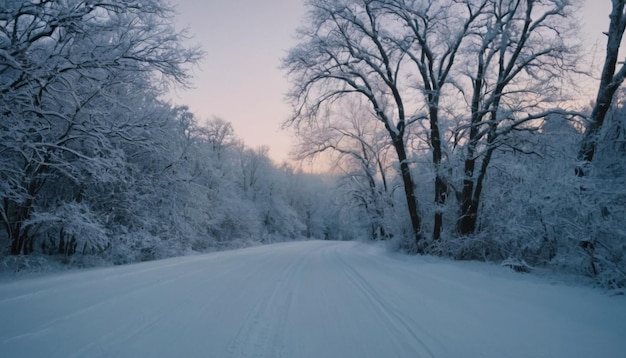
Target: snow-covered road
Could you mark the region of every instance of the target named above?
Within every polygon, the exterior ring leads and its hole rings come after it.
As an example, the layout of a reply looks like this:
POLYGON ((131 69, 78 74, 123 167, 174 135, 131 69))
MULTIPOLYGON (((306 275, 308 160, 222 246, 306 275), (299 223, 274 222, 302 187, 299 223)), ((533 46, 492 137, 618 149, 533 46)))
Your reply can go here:
POLYGON ((571 287, 481 264, 448 262, 435 259, 387 254, 381 249, 357 243, 311 241, 281 244, 126 266, 51 275, 0 284, 0 357, 177 357, 413 357, 626 357, 626 297, 610 297, 602 292, 586 288, 571 287))

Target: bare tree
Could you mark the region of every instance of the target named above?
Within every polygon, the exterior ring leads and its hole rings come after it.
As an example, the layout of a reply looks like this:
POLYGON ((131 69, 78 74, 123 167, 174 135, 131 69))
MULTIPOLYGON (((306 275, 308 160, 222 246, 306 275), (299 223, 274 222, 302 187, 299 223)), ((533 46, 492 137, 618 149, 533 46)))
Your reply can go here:
POLYGON ((202 135, 211 145, 213 152, 216 153, 219 162, 222 158, 222 153, 227 147, 235 145, 236 141, 234 130, 231 123, 218 117, 215 117, 207 121, 206 125, 202 129, 202 135))
POLYGON ((416 66, 420 79, 419 83, 415 85, 422 93, 426 106, 430 128, 430 133, 429 137, 432 150, 432 160, 435 170, 435 203, 437 207, 434 220, 433 240, 439 240, 443 227, 443 213, 441 207, 445 204, 448 191, 448 186, 442 170, 442 162, 444 154, 444 141, 440 122, 441 102, 444 86, 451 81, 450 77, 457 57, 460 51, 462 56, 468 54, 462 47, 465 39, 474 32, 473 23, 480 18, 490 0, 440 1, 400 0, 391 2, 387 5, 391 12, 398 17, 406 30, 406 35, 397 37, 397 44, 407 56, 416 66))
POLYGON ((290 95, 295 109, 293 121, 315 121, 326 106, 332 105, 336 100, 348 96, 360 96, 367 100, 376 119, 382 123, 396 152, 415 241, 419 245, 423 237, 421 220, 405 142, 405 129, 416 119, 407 114, 406 102, 403 97, 402 66, 405 55, 390 39, 388 11, 382 6, 381 2, 364 0, 350 0, 336 1, 310 0, 308 4, 310 25, 300 31, 300 44, 291 50, 283 63, 294 85, 290 95))
POLYGON ((530 149, 519 146, 509 137, 516 131, 537 130, 537 121, 553 113, 566 113, 559 109, 554 109, 562 98, 563 89, 559 87, 567 71, 573 69, 576 63, 576 48, 565 41, 571 39, 575 24, 567 17, 574 8, 570 0, 491 0, 485 17, 474 31, 477 35, 471 52, 467 54, 469 59, 467 73, 469 78, 468 89, 463 91, 470 108, 470 122, 458 128, 465 141, 463 189, 461 195, 461 207, 457 230, 462 235, 472 234, 476 228, 482 190, 488 167, 495 150, 504 147, 526 153, 530 149), (476 172, 477 162, 480 166, 476 172))
POLYGON ((313 158, 326 152, 332 164, 332 171, 336 174, 342 174, 342 188, 350 193, 352 200, 358 208, 363 208, 365 219, 369 221, 372 239, 386 238, 390 235, 385 218, 386 208, 391 205, 390 190, 388 180, 388 172, 390 168, 389 151, 392 150, 386 133, 382 125, 363 104, 362 101, 338 101, 334 109, 310 125, 299 125, 296 158, 300 160, 313 158))
POLYGON ((621 85, 626 77, 626 62, 618 62, 619 51, 626 26, 626 2, 623 0, 611 0, 612 6, 608 31, 603 33, 607 36, 606 56, 597 95, 578 155, 578 158, 583 164, 575 169, 578 176, 584 176, 584 166, 584 162, 592 162, 596 151, 598 137, 617 90, 621 85), (618 64, 622 65, 618 71, 618 64))

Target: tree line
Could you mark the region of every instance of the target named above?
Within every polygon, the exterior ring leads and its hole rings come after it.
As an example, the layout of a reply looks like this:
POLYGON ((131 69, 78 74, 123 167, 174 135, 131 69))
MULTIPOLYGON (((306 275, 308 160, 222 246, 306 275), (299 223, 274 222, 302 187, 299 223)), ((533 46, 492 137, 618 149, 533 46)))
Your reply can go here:
POLYGON ((174 10, 162 0, 113 1, 71 0, 31 1, 5 1, 0 11, 0 223, 1 259, 11 269, 32 266, 42 257, 75 265, 118 264, 169 257, 194 251, 199 252, 306 237, 341 238, 342 229, 328 229, 328 223, 341 222, 343 214, 332 212, 330 185, 323 180, 297 172, 285 165, 278 167, 268 157, 267 148, 249 148, 236 136, 230 123, 218 118, 200 121, 185 106, 174 106, 160 99, 173 86, 187 86, 191 78, 188 70, 204 56, 199 49, 183 45, 187 34, 172 28, 174 10))
POLYGON ((224 119, 198 120, 185 106, 175 106, 161 99, 172 87, 190 84, 189 69, 203 57, 202 50, 184 45, 187 34, 173 28, 174 11, 165 1, 31 0, 5 2, 0 11, 0 238, 2 266, 14 269, 57 261, 74 265, 119 264, 299 238, 384 240, 398 249, 465 259, 504 262, 520 270, 545 267, 589 276, 607 288, 626 285, 626 160, 626 114, 621 87, 626 69, 618 57, 626 20, 623 0, 612 0, 606 51, 595 103, 582 109, 573 106, 584 78, 576 18, 579 2, 564 0, 306 0, 307 22, 298 32, 299 40, 281 62, 293 87, 288 97, 294 111, 289 123, 297 136, 295 159, 326 158, 332 163, 333 175, 310 175, 270 161, 267 148, 247 148, 224 119))
POLYGON ((613 101, 626 73, 625 63, 617 61, 626 22, 624 1, 611 0, 612 8, 608 23, 606 55, 595 102, 587 110, 574 107, 582 75, 578 20, 581 2, 566 0, 307 0, 306 24, 298 32, 298 42, 283 60, 283 67, 293 87, 288 96, 295 112, 289 122, 299 136, 298 156, 311 158, 324 153, 341 166, 345 179, 351 178, 354 195, 367 199, 354 203, 373 227, 373 238, 407 237, 401 233, 409 231, 412 239, 401 244, 413 252, 442 254, 462 259, 482 259, 515 262, 519 270, 538 265, 565 268, 594 277, 608 286, 626 284, 626 235, 622 221, 626 218, 623 102, 613 101))

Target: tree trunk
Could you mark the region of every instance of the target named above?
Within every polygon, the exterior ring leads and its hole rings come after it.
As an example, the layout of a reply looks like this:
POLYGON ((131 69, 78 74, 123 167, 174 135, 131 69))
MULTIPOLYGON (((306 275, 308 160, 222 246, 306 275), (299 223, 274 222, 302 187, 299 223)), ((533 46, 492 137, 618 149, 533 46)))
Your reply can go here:
POLYGON ((457 232, 463 236, 471 234, 474 232, 475 228, 477 212, 472 204, 473 204, 474 183, 473 177, 475 165, 475 160, 472 155, 466 158, 464 167, 465 171, 465 177, 463 183, 463 187, 461 205, 461 211, 459 219, 457 223, 457 232))
MULTIPOLYGON (((598 137, 608 111, 611 106, 615 93, 623 82, 626 76, 626 63, 616 72, 618 61, 619 50, 626 25, 626 14, 624 14, 624 9, 625 5, 623 1, 613 0, 613 5, 610 17, 609 29, 607 33, 608 38, 607 42, 606 55, 597 96, 595 104, 592 111, 589 124, 585 132, 578 155, 578 159, 582 162, 592 162, 596 150, 598 137)), ((585 175, 583 166, 576 167, 576 175, 581 176, 585 175)))
POLYGON ((483 159, 478 173, 478 177, 474 180, 474 173, 476 161, 474 157, 475 153, 475 147, 470 145, 468 149, 468 155, 465 161, 465 178, 463 183, 463 187, 460 216, 457 222, 457 230, 459 234, 463 236, 473 234, 476 230, 478 219, 478 210, 480 203, 481 195, 483 188, 483 184, 489 164, 495 148, 494 144, 495 136, 493 129, 489 134, 487 142, 488 148, 483 159))
POLYGON ((414 235, 415 243, 417 244, 418 252, 421 252, 420 245, 420 241, 422 240, 421 225, 421 220, 418 211, 417 199, 415 195, 414 184, 410 171, 409 165, 408 164, 404 142, 401 136, 394 138, 393 144, 397 154, 400 165, 402 179, 408 208, 414 235))
POLYGON ((481 60, 479 64, 477 77, 473 85, 473 93, 471 109, 472 116, 466 156, 464 166, 464 175, 461 205, 460 216, 457 222, 457 233, 464 236, 474 233, 476 227, 477 217, 477 209, 474 204, 474 175, 476 160, 475 158, 479 139, 479 125, 482 118, 480 110, 481 89, 483 85, 483 75, 485 68, 481 60))
POLYGON ((11 247, 10 254, 13 255, 29 254, 33 251, 34 241, 30 236, 28 228, 25 228, 23 224, 26 220, 30 218, 33 210, 34 199, 46 180, 33 180, 27 185, 29 198, 25 200, 23 204, 13 203, 14 209, 14 216, 8 213, 10 204, 5 203, 5 211, 8 217, 11 215, 7 226, 8 230, 9 239, 11 242, 11 247))
MULTIPOLYGON (((590 119, 590 122, 585 132, 582 142, 580 150, 578 154, 578 160, 585 162, 592 162, 595 154, 598 138, 606 116, 609 110, 615 93, 619 86, 617 83, 612 83, 611 86, 604 88, 600 88, 590 119)), ((579 176, 584 176, 584 170, 580 167, 576 167, 576 174, 579 176)))
POLYGON ((441 169, 442 153, 440 133, 438 122, 438 101, 429 107, 429 113, 431 132, 432 158, 435 171, 435 210, 433 234, 433 240, 439 240, 441 236, 441 232, 443 228, 443 214, 441 210, 446 201, 447 187, 446 183, 441 174, 441 169))
POLYGON ((20 233, 19 224, 14 226, 13 226, 10 233, 11 247, 10 254, 13 255, 20 255, 22 252, 23 244, 23 240, 21 237, 20 233))
POLYGON ((10 234, 11 246, 10 255, 27 255, 32 252, 33 244, 31 239, 29 239, 27 230, 24 229, 22 225, 22 221, 20 221, 12 225, 10 234))

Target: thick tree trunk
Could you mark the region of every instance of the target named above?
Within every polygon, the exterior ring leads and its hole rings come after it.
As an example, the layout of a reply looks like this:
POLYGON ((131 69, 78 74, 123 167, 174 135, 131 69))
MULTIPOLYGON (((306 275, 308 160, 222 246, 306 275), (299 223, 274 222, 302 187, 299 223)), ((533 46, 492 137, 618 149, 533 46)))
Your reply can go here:
POLYGON ((11 228, 10 238, 11 242, 11 247, 10 254, 13 255, 19 255, 22 253, 23 241, 21 238, 19 234, 19 228, 11 228))
POLYGON ((29 198, 25 200, 23 204, 11 203, 5 198, 5 210, 6 214, 9 219, 9 223, 7 224, 9 240, 11 241, 11 255, 30 254, 33 250, 34 242, 27 227, 22 224, 31 217, 34 203, 34 199, 46 180, 33 180, 27 185, 29 198))
POLYGON ((465 176, 463 186, 461 205, 461 210, 459 218, 457 222, 457 231, 461 236, 471 235, 476 231, 478 219, 478 209, 480 205, 480 201, 487 169, 495 149, 494 145, 495 137, 492 131, 489 135, 487 142, 488 148, 483 159, 476 179, 474 179, 474 175, 476 160, 474 157, 475 153, 475 146, 470 146, 468 150, 468 155, 465 161, 465 176))
POLYGON ((432 158, 435 171, 435 211, 433 233, 433 240, 439 240, 441 236, 441 232, 443 228, 443 214, 441 210, 446 201, 447 187, 446 183, 441 174, 441 169, 442 153, 440 133, 438 122, 438 110, 437 103, 435 103, 429 108, 429 113, 431 132, 432 158))
POLYGON ((409 166, 407 161, 407 157, 404 142, 401 136, 395 139, 393 144, 397 154, 400 165, 401 173, 405 194, 415 241, 419 250, 422 238, 421 227, 421 221, 418 210, 418 206, 414 188, 414 183, 411 175, 409 166))
MULTIPOLYGON (((600 88, 596 102, 592 111, 589 124, 586 129, 578 156, 578 160, 585 162, 592 162, 596 151, 598 137, 606 116, 610 108, 614 95, 620 85, 616 83, 612 83, 611 86, 604 88, 600 88)), ((584 176, 584 170, 580 167, 576 167, 576 174, 579 176, 584 176)))
MULTIPOLYGON (((612 0, 613 5, 609 25, 606 55, 599 88, 595 104, 592 111, 589 124, 585 132, 578 155, 578 159, 582 162, 592 162, 596 151, 598 136, 603 125, 607 113, 611 106, 615 93, 626 77, 626 63, 616 72, 618 61, 619 50, 626 25, 626 15, 624 12, 625 2, 618 0, 612 0)), ((576 174, 579 176, 585 176, 583 166, 576 167, 576 174)))
POLYGON ((475 229, 477 211, 474 207, 473 204, 474 182, 473 177, 475 165, 475 160, 472 156, 468 156, 465 161, 464 170, 465 168, 465 177, 463 183, 463 187, 461 203, 461 211, 459 219, 457 223, 457 232, 461 235, 465 236, 473 233, 475 229))
POLYGON ((22 225, 23 220, 11 225, 10 234, 11 246, 10 255, 27 255, 31 253, 33 249, 32 239, 29 238, 27 230, 24 229, 22 225))
MULTIPOLYGON (((495 147, 491 146, 487 151, 482 161, 480 170, 475 185, 472 203, 468 215, 471 221, 472 233, 474 233, 476 229, 478 220, 478 211, 480 204, 482 191, 484 187, 483 183, 486 176, 486 174, 490 161, 495 150, 495 147)), ((493 141, 489 139, 489 145, 493 145, 493 141)))
POLYGON ((477 208, 474 204, 474 187, 475 183, 474 174, 475 170, 477 145, 479 138, 478 124, 480 123, 481 119, 480 109, 481 89, 483 85, 483 75, 485 68, 481 60, 479 64, 477 77, 474 83, 474 89, 471 109, 472 113, 471 124, 468 141, 467 151, 464 166, 464 176, 459 220, 457 220, 457 233, 464 236, 474 233, 476 227, 477 217, 477 208))

